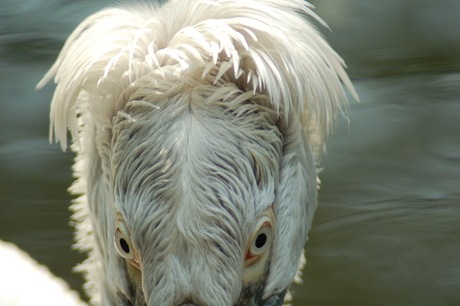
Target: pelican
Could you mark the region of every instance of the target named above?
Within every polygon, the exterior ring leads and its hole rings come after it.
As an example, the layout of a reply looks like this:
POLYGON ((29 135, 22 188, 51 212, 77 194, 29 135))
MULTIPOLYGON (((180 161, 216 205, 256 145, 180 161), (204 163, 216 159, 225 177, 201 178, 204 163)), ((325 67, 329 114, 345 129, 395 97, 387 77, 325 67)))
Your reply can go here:
POLYGON ((146 3, 131 4, 102 10, 84 20, 69 37, 53 66, 36 87, 41 88, 53 77, 57 86, 52 100, 50 138, 60 142, 63 150, 68 147, 67 131, 72 137, 71 149, 77 153, 73 170, 77 180, 69 190, 78 197, 72 206, 77 248, 88 253, 88 258, 76 268, 86 279, 85 289, 94 305, 205 306, 282 305, 289 286, 298 277, 304 261, 303 249, 317 204, 317 165, 337 115, 347 106, 343 83, 357 100, 357 95, 344 69, 344 62, 315 29, 313 21, 326 25, 312 10, 312 6, 302 0, 172 0, 162 6, 146 3))

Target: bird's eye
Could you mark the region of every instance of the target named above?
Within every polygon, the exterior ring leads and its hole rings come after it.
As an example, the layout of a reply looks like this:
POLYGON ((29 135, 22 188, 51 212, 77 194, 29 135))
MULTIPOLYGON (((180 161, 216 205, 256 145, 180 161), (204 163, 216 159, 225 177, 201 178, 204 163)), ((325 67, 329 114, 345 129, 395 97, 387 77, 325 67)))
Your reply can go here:
POLYGON ((257 257, 265 253, 270 247, 273 239, 273 235, 272 222, 269 216, 264 215, 259 221, 256 234, 253 237, 246 256, 246 261, 257 257))
POLYGON ((115 236, 115 246, 118 252, 122 257, 127 259, 130 260, 134 259, 134 254, 130 241, 128 237, 127 232, 124 226, 125 225, 120 222, 119 222, 116 229, 115 236))

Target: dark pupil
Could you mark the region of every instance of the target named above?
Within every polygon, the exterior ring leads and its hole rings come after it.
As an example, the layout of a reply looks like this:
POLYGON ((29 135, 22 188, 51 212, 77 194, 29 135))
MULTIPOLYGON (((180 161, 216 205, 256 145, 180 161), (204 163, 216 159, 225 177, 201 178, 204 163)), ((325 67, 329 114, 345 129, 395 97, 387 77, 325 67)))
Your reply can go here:
POLYGON ((129 245, 127 243, 125 239, 121 238, 120 241, 120 245, 124 252, 129 253, 130 251, 129 245))
POLYGON ((261 233, 263 234, 258 235, 257 239, 256 237, 255 246, 258 248, 262 248, 265 244, 267 240, 267 238, 266 234, 265 234, 261 233))

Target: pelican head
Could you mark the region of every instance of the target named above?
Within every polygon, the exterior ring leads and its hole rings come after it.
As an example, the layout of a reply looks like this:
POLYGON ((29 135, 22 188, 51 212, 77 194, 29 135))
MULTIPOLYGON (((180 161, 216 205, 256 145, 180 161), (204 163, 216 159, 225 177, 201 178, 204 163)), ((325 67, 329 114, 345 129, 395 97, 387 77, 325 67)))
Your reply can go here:
POLYGON ((67 41, 54 65, 37 87, 43 86, 53 75, 57 84, 51 107, 51 135, 66 149, 68 128, 73 140, 72 148, 77 154, 74 170, 77 180, 71 188, 72 193, 80 195, 73 206, 77 235, 77 247, 89 253, 88 259, 77 268, 86 276, 86 290, 95 305, 204 306, 282 305, 285 294, 303 262, 303 248, 317 203, 317 179, 316 164, 336 114, 346 101, 341 81, 355 94, 341 59, 326 43, 308 19, 321 22, 304 0, 173 0, 160 7, 144 4, 107 9, 90 16, 80 24, 67 41))

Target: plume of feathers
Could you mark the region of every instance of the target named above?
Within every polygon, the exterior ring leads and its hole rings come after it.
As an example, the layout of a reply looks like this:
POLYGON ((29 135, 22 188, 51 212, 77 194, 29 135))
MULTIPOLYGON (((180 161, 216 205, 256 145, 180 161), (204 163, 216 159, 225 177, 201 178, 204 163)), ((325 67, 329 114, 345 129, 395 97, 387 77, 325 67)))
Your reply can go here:
MULTIPOLYGON (((346 97, 340 80, 344 83, 353 96, 359 99, 344 69, 345 64, 336 52, 326 43, 306 18, 314 19, 325 27, 325 23, 312 11, 312 6, 302 0, 230 0, 208 1, 174 0, 160 8, 145 4, 131 7, 106 9, 89 17, 78 26, 66 42, 56 62, 36 87, 41 88, 54 76, 58 85, 52 100, 50 137, 60 142, 63 149, 67 148, 67 127, 71 132, 73 139, 78 141, 78 124, 79 110, 83 104, 96 100, 98 104, 92 119, 101 126, 110 125, 111 118, 130 101, 129 97, 142 83, 142 77, 154 74, 161 78, 174 76, 178 79, 199 70, 203 78, 211 73, 216 82, 225 77, 233 79, 243 91, 267 94, 271 99, 273 108, 277 110, 283 109, 288 120, 291 112, 298 113, 309 131, 318 133, 313 147, 321 150, 326 136, 331 132, 337 112, 342 110, 346 97)), ((162 87, 161 80, 157 80, 156 84, 152 84, 157 94, 163 94, 171 89, 162 87)))
MULTIPOLYGON (((164 100, 191 86, 209 84, 219 87, 218 95, 211 95, 205 103, 229 97, 240 91, 240 99, 262 96, 268 97, 269 105, 286 125, 302 125, 317 159, 321 155, 327 135, 331 132, 337 114, 346 108, 346 96, 342 83, 346 86, 353 96, 359 99, 344 69, 345 63, 324 40, 312 24, 312 20, 326 26, 312 10, 312 6, 303 0, 172 0, 161 7, 146 3, 102 10, 83 21, 68 38, 56 62, 36 87, 41 89, 54 75, 57 86, 52 100, 50 138, 60 142, 63 150, 67 148, 67 131, 70 131, 78 155, 75 170, 78 179, 70 191, 82 195, 74 206, 74 218, 77 222, 77 247, 90 252, 90 257, 80 270, 97 269, 95 242, 86 199, 87 184, 85 171, 91 165, 85 164, 85 145, 93 136, 97 143, 110 143, 110 133, 115 115, 130 103, 141 103, 155 108, 155 101, 164 100), (232 87, 221 85, 229 83, 236 85, 232 87), (84 265, 95 265, 90 268, 84 265)), ((94 274, 86 290, 91 291, 91 282, 96 283, 94 274)), ((308 209, 314 211, 315 205, 308 209)))

